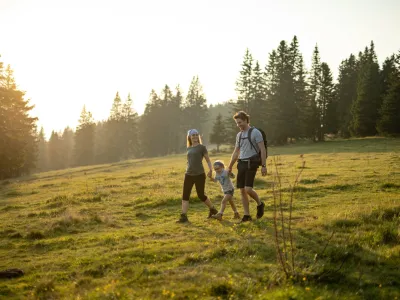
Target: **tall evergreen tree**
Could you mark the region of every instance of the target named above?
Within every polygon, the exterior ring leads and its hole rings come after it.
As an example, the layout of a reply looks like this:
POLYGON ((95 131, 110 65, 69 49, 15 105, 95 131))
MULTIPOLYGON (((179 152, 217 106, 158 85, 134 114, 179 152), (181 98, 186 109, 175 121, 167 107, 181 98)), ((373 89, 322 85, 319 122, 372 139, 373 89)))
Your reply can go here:
POLYGON ((219 152, 219 146, 226 142, 226 136, 225 127, 223 119, 222 114, 218 114, 218 115, 214 123, 213 130, 211 134, 210 135, 210 142, 216 144, 217 146, 217 152, 219 152))
POLYGON ((252 71, 251 84, 251 91, 250 96, 251 98, 249 102, 251 114, 251 123, 261 128, 265 128, 266 124, 265 122, 266 100, 266 84, 264 75, 262 70, 258 61, 256 61, 254 68, 252 71))
POLYGON ((122 107, 122 137, 121 141, 122 153, 122 158, 127 159, 138 155, 139 145, 137 127, 137 122, 138 114, 134 110, 132 106, 133 105, 133 101, 129 93, 128 96, 122 107))
POLYGON ((253 58, 248 48, 246 50, 241 68, 239 77, 236 82, 236 90, 238 97, 234 109, 236 111, 245 110, 248 114, 252 115, 254 110, 253 106, 251 102, 253 98, 253 58))
POLYGON ((33 107, 29 105, 29 101, 24 99, 25 94, 17 88, 11 67, 9 65, 5 70, 1 61, 0 63, 0 145, 7 145, 7 147, 0 147, 0 179, 19 176, 28 173, 35 168, 35 164, 37 157, 37 143, 36 122, 37 118, 31 117, 29 114, 33 107))
POLYGON ((356 57, 352 53, 349 58, 342 61, 339 67, 339 71, 338 82, 336 88, 337 106, 338 129, 342 137, 346 138, 350 137, 350 133, 349 128, 352 116, 351 111, 352 104, 355 100, 357 96, 357 80, 358 76, 357 65, 358 65, 356 57))
POLYGON ((203 89, 198 77, 199 76, 195 76, 192 80, 188 91, 184 105, 184 112, 183 110, 184 115, 186 128, 197 128, 202 134, 202 129, 203 125, 207 120, 208 114, 207 116, 207 111, 206 98, 203 92, 203 89))
POLYGON ((65 162, 65 158, 63 155, 63 147, 61 138, 58 132, 52 131, 49 141, 48 146, 49 169, 54 170, 62 169, 66 167, 65 162))
POLYGON ((74 134, 73 130, 69 127, 66 127, 63 132, 63 133, 61 137, 61 154, 63 158, 64 162, 64 167, 67 168, 72 167, 74 164, 73 159, 74 139, 74 134))
POLYGON ((37 170, 42 171, 46 171, 48 168, 48 157, 47 142, 45 136, 44 129, 42 126, 38 135, 38 155, 37 170))
POLYGON ((323 142, 325 133, 337 133, 337 103, 335 98, 334 89, 333 78, 329 67, 327 63, 323 62, 321 65, 321 84, 320 93, 317 104, 319 119, 320 120, 318 128, 318 140, 323 142))
POLYGON ((307 137, 307 127, 309 120, 312 116, 312 113, 310 99, 306 77, 306 71, 304 66, 303 57, 299 50, 299 44, 296 36, 294 36, 289 48, 290 54, 290 64, 292 67, 292 75, 294 86, 295 101, 297 113, 295 118, 292 123, 292 127, 293 133, 296 137, 307 137))
POLYGON ((84 105, 80 117, 78 126, 76 130, 75 137, 75 145, 74 152, 75 162, 77 166, 84 165, 91 165, 94 161, 94 149, 95 127, 94 121, 90 111, 87 111, 84 105))
POLYGON ((377 124, 377 129, 380 134, 385 135, 400 135, 400 73, 400 51, 394 61, 394 68, 391 68, 391 72, 388 76, 388 80, 387 85, 388 85, 387 92, 384 96, 382 106, 380 110, 380 118, 377 124))
POLYGON ((380 75, 379 66, 374 49, 374 45, 372 41, 370 48, 366 48, 360 59, 357 87, 357 97, 353 103, 351 112, 353 116, 351 126, 351 131, 353 135, 359 136, 376 135, 376 127, 381 103, 380 90, 380 75))
POLYGON ((308 123, 307 130, 307 135, 315 141, 315 139, 319 130, 320 125, 317 104, 320 100, 321 89, 322 73, 320 57, 318 47, 316 44, 313 54, 312 59, 312 63, 309 80, 310 84, 310 117, 308 123))

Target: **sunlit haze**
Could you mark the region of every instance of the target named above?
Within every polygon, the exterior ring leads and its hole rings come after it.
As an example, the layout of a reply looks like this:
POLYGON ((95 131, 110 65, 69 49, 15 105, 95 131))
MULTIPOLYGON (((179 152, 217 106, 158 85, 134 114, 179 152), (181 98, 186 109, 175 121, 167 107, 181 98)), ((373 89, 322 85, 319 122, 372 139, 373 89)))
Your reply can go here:
POLYGON ((1 32, 0 47, 1 61, 12 66, 18 87, 27 92, 27 96, 36 107, 33 113, 40 118, 38 125, 44 127, 48 136, 51 130, 61 130, 68 125, 75 128, 84 103, 96 120, 107 119, 116 91, 124 101, 130 92, 136 111, 141 115, 152 88, 159 92, 167 83, 173 90, 178 83, 186 94, 192 76, 198 75, 209 104, 223 102, 235 97, 235 83, 246 48, 265 66, 270 51, 277 47, 282 38, 289 41, 297 34, 307 69, 310 65, 313 47, 318 44, 322 61, 329 63, 336 79, 339 63, 352 53, 356 54, 374 40, 380 64, 388 56, 400 49, 400 0, 368 1, 313 1, 309 0, 259 1, 252 0, 233 1, 148 0, 144 1, 34 0, 0 0, 0 24, 1 32))

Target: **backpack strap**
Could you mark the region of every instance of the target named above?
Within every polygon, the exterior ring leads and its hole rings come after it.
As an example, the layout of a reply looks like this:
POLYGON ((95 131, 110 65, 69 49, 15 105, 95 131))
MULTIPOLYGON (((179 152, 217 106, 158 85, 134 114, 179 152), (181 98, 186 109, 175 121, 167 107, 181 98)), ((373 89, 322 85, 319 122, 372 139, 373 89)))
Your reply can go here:
POLYGON ((257 149, 252 142, 251 138, 251 134, 254 128, 255 127, 251 127, 249 130, 248 135, 248 139, 251 145, 254 149, 256 152, 257 153, 259 153, 259 151, 257 151, 257 149))
POLYGON ((239 139, 239 144, 238 145, 240 150, 241 139, 242 135, 242 132, 240 132, 239 139))

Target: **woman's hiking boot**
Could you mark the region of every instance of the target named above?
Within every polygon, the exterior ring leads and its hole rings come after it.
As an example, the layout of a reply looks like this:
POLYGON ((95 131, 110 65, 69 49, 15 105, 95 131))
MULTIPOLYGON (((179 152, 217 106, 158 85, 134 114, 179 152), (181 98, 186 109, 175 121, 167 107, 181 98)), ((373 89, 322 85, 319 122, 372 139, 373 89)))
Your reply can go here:
POLYGON ((180 216, 180 219, 176 222, 179 223, 184 223, 189 222, 187 215, 187 214, 182 213, 180 216))
POLYGON ((222 221, 222 216, 224 216, 220 213, 218 213, 211 216, 211 217, 220 221, 222 221))

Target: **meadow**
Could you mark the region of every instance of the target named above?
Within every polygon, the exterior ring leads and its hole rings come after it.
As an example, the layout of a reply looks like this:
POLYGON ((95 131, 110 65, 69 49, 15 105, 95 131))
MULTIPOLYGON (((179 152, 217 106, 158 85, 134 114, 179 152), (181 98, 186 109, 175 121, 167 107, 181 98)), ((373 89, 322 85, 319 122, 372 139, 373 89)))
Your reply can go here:
MULTIPOLYGON (((335 140, 317 144, 304 144, 270 148, 267 177, 257 176, 255 187, 267 207, 263 219, 255 220, 256 208, 254 201, 250 205, 253 221, 241 224, 232 219, 233 214, 228 205, 222 222, 207 218, 208 210, 197 198, 193 190, 188 216, 190 223, 178 224, 183 179, 186 162, 185 154, 150 159, 141 159, 34 174, 22 178, 0 181, 0 269, 19 268, 25 272, 24 276, 12 279, 0 279, 0 298, 11 299, 400 299, 400 139, 380 138, 335 140), (282 184, 279 191, 286 202, 290 194, 289 186, 298 172, 303 170, 293 197, 292 217, 295 269, 289 276, 285 275, 277 259, 274 227, 273 182, 278 167, 282 184)), ((218 209, 222 197, 220 187, 215 183, 208 181, 205 190, 218 209)), ((220 154, 212 153, 210 158, 229 161, 230 152, 220 154)), ((242 214, 239 194, 236 190, 235 201, 242 214)))

